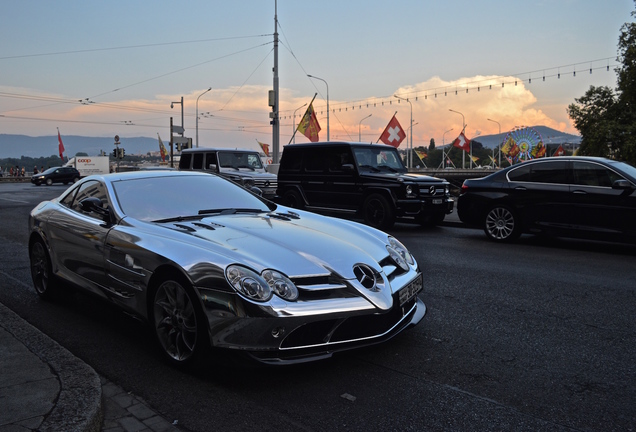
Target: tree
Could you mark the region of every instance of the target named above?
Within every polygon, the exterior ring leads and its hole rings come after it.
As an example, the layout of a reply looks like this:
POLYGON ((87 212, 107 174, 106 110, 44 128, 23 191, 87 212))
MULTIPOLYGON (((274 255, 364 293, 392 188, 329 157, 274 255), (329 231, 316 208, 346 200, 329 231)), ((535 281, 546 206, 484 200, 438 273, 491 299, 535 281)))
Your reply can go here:
POLYGON ((428 150, 430 151, 434 151, 435 149, 435 141, 433 137, 432 139, 431 137, 429 146, 428 150))
MULTIPOLYGON (((617 78, 617 87, 615 91, 606 86, 600 87, 591 86, 589 90, 580 98, 575 99, 575 103, 568 106, 567 110, 582 138, 580 151, 581 155, 601 156, 614 158, 636 165, 636 105, 636 23, 625 23, 621 28, 621 32, 618 44, 618 60, 622 65, 616 68, 617 78)), ((636 11, 631 13, 632 17, 636 15, 636 11)))

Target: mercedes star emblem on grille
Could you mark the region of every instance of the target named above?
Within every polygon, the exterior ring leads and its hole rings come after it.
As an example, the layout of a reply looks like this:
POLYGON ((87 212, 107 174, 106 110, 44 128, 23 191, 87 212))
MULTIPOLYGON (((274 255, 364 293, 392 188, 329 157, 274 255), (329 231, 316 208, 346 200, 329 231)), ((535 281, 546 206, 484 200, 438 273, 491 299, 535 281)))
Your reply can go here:
POLYGON ((362 264, 359 264, 354 266, 353 270, 356 277, 359 282, 366 288, 372 291, 377 291, 377 280, 376 275, 373 269, 366 265, 362 264))

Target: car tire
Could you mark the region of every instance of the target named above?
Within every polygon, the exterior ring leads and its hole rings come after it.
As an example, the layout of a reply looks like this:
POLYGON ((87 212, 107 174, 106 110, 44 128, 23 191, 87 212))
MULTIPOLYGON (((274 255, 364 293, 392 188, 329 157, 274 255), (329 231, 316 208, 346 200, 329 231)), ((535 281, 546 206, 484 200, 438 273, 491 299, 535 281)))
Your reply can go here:
POLYGON ((203 355, 209 345, 207 329, 205 322, 205 317, 191 287, 179 278, 169 278, 162 281, 152 295, 151 314, 151 322, 155 337, 166 359, 172 364, 178 366, 192 365, 195 359, 203 355))
POLYGON ((57 298, 60 294, 59 289, 59 284, 56 277, 52 274, 52 267, 50 257, 42 240, 39 239, 32 242, 29 248, 29 253, 31 273, 33 284, 37 294, 43 299, 50 300, 57 298))
POLYGON ((391 204, 383 195, 375 193, 368 196, 363 203, 363 216, 366 224, 379 229, 384 230, 390 229, 395 224, 395 212, 391 204))
POLYGON ((302 198, 299 192, 295 190, 289 190, 284 193, 283 198, 283 202, 285 206, 297 209, 304 209, 304 203, 302 198))
POLYGON ((73 179, 73 183, 75 183, 79 181, 81 179, 78 177, 74 177, 73 179))
POLYGON ((47 186, 51 186, 53 183, 52 179, 48 178, 45 182, 47 186))
POLYGON ((519 220, 516 214, 510 207, 503 205, 495 205, 486 214, 484 221, 484 231, 488 238, 497 242, 509 242, 518 238, 520 234, 519 220))

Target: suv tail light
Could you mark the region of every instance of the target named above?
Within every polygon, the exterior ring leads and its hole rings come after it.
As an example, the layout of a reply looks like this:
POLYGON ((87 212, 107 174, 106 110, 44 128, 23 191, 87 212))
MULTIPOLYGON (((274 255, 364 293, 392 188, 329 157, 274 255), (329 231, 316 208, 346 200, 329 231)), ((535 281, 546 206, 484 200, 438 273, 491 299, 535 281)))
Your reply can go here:
POLYGON ((461 195, 465 194, 468 190, 468 187, 465 182, 462 185, 460 192, 460 196, 461 195))

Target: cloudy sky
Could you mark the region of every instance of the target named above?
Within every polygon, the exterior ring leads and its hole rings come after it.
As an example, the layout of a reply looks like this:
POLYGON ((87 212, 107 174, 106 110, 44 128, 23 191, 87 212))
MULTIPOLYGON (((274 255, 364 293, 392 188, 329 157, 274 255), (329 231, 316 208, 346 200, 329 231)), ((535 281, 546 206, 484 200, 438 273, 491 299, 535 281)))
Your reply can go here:
MULTIPOLYGON (((432 137, 438 145, 452 141, 465 125, 468 138, 507 131, 516 126, 543 125, 576 134, 565 108, 592 86, 616 86, 617 45, 621 24, 632 21, 633 0, 488 0, 409 1, 345 0, 298 1, 278 0, 281 144, 286 144, 312 96, 322 130, 320 138, 326 140, 328 85, 330 139, 376 141, 394 113, 404 128, 408 129, 412 109, 414 146, 427 145, 432 137)), ((183 97, 185 135, 195 138, 198 99, 200 146, 257 147, 256 141, 272 143, 267 92, 273 88, 274 0, 200 1, 58 1, 30 0, 4 2, 0 28, 0 134, 55 135, 58 127, 62 135, 161 137, 168 140, 170 117, 181 124, 181 105, 169 106, 183 97)), ((308 141, 299 134, 296 142, 308 141)))

